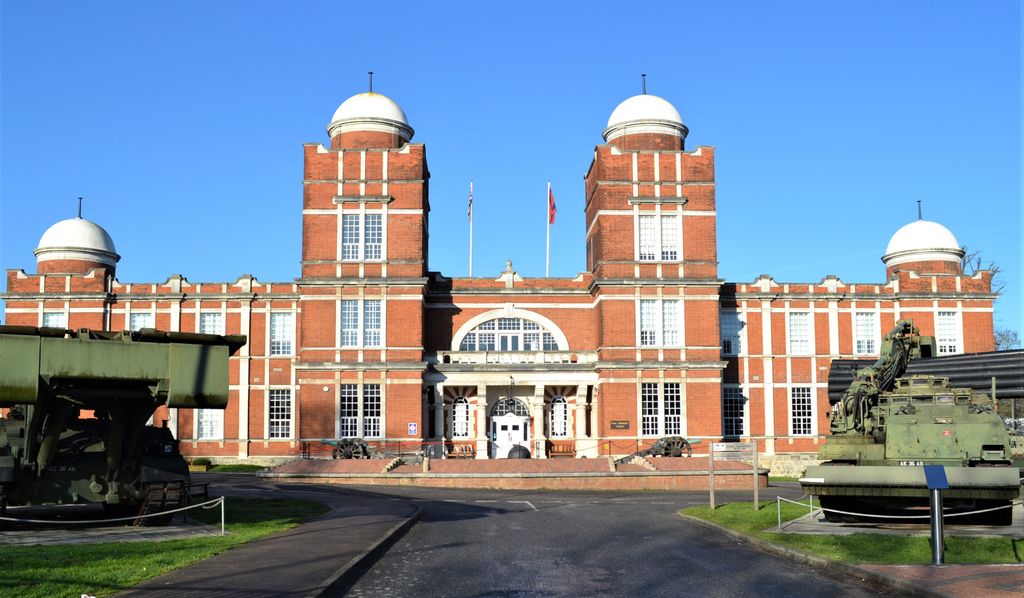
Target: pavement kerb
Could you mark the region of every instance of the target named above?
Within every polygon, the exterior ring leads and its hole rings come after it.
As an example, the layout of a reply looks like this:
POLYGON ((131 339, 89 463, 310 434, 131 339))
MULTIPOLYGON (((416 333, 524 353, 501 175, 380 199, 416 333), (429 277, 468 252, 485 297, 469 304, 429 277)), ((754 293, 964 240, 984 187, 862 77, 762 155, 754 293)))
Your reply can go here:
POLYGON ((709 521, 684 514, 678 513, 681 518, 709 527, 731 537, 745 542, 761 550, 802 563, 840 571, 846 574, 860 577, 880 586, 897 591, 903 595, 925 598, 950 598, 948 594, 932 590, 908 580, 884 574, 796 549, 783 546, 739 532, 709 521))
POLYGON ((413 514, 387 531, 379 538, 362 552, 354 557, 313 590, 306 598, 316 598, 327 595, 342 595, 372 563, 379 558, 413 526, 423 516, 423 510, 418 507, 413 514))

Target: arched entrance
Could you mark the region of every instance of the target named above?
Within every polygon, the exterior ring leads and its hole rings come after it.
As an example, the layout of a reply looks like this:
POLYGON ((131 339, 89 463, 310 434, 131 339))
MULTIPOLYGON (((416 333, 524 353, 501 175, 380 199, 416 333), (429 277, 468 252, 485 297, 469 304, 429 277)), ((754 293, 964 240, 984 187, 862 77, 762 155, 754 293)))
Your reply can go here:
POLYGON ((530 425, 529 412, 526 405, 522 400, 512 397, 503 397, 492 406, 490 416, 490 459, 507 458, 510 450, 517 445, 530 449, 530 425))

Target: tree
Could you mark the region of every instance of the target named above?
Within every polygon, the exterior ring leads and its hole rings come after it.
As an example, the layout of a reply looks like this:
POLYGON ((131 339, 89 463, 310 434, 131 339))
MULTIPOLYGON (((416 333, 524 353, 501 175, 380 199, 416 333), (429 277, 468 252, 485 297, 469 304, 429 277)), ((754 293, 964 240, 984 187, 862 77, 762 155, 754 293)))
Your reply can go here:
POLYGON ((985 261, 978 250, 972 251, 966 246, 962 246, 961 249, 964 253, 962 260, 962 268, 965 275, 972 276, 980 271, 989 271, 991 274, 991 286, 993 294, 1000 295, 1006 284, 1003 279, 1001 267, 992 260, 985 261))
POLYGON ((1020 349, 1022 346, 1020 335, 1016 330, 1008 329, 996 329, 994 334, 995 338, 995 350, 1002 351, 1016 349, 1020 349))

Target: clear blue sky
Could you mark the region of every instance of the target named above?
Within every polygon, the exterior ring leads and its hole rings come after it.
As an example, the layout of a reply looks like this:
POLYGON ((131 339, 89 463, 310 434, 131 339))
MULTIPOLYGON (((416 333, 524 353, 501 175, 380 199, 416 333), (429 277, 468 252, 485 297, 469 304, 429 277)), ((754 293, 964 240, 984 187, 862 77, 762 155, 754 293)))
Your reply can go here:
POLYGON ((924 200, 925 217, 946 224, 963 244, 1001 265, 1007 289, 997 304, 996 326, 1021 330, 1021 3, 1011 0, 983 2, 579 3, 125 2, 5 2, 0 3, 0 127, 0 267, 34 269, 33 249, 49 224, 75 214, 75 197, 86 196, 85 215, 108 229, 122 257, 117 277, 124 282, 160 282, 177 272, 195 282, 230 281, 247 272, 265 281, 290 281, 299 275, 302 142, 326 142, 325 127, 340 101, 366 89, 366 70, 376 71, 376 88, 402 105, 427 152, 431 175, 431 268, 456 277, 467 274, 466 187, 471 176, 475 184, 475 275, 497 276, 509 258, 524 276, 544 275, 544 189, 550 177, 559 207, 552 240, 552 276, 571 276, 585 268, 583 177, 610 113, 619 101, 639 91, 639 73, 648 72, 648 90, 673 102, 690 128, 688 147, 716 146, 720 275, 740 283, 767 272, 780 281, 815 282, 832 273, 849 282, 883 282, 882 254, 892 232, 916 217, 916 199, 924 200))

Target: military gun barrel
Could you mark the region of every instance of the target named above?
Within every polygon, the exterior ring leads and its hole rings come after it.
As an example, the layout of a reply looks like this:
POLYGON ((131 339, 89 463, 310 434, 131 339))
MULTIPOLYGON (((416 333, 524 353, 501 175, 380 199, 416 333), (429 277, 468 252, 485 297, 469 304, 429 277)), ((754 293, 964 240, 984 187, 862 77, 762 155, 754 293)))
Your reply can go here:
MULTIPOLYGON (((990 393, 992 377, 996 377, 997 399, 1024 399, 1024 350, 1003 351, 965 354, 913 360, 908 366, 904 376, 919 375, 930 375, 949 378, 952 386, 970 388, 977 392, 990 393)), ((857 370, 871 365, 875 361, 868 359, 840 359, 832 361, 829 374, 828 392, 831 403, 838 402, 854 380, 857 370)))

